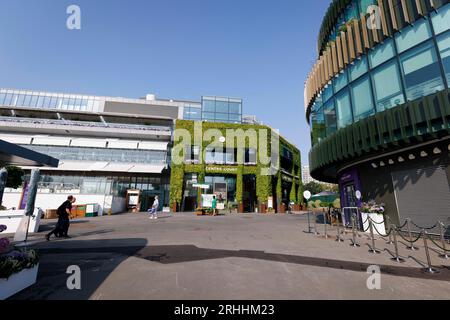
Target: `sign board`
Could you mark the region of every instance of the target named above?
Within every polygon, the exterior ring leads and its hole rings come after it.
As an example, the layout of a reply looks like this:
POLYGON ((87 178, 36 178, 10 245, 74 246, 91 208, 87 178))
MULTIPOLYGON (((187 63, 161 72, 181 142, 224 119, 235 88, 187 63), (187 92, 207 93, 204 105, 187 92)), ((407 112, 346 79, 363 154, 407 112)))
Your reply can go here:
POLYGON ((238 168, 236 167, 232 167, 228 166, 224 167, 220 166, 207 166, 206 168, 206 172, 221 173, 228 174, 237 174, 238 170, 238 168))
POLYGON ((206 190, 210 188, 210 186, 206 184, 193 184, 193 187, 196 188, 204 189, 206 190))
POLYGON ((220 202, 227 199, 227 183, 223 182, 216 182, 218 183, 214 183, 214 194, 216 195, 216 199, 220 202))
POLYGON ((304 198, 307 200, 309 200, 312 196, 311 192, 309 191, 305 191, 303 194, 304 198))
POLYGON ((202 207, 205 208, 212 208, 212 203, 214 195, 215 194, 202 194, 201 197, 202 207))
POLYGON ((273 197, 269 197, 268 200, 268 207, 269 209, 273 209, 273 197))

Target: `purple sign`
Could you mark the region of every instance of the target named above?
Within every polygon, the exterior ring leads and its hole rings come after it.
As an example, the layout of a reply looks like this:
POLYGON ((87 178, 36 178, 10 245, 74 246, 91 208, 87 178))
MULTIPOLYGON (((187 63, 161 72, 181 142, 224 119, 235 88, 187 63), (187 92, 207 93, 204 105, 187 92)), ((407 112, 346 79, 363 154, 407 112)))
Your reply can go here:
POLYGON ((19 206, 19 210, 24 210, 26 208, 26 204, 29 192, 29 185, 26 181, 23 188, 23 191, 21 201, 19 206))

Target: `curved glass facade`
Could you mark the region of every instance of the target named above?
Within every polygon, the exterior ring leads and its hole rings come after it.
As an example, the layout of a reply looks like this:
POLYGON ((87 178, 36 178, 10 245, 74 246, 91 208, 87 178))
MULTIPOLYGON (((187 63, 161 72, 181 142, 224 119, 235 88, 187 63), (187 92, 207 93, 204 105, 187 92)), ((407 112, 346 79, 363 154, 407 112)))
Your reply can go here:
MULTIPOLYGON (((425 18, 418 20, 412 25, 403 29, 400 33, 378 45, 372 50, 355 61, 330 81, 315 100, 311 109, 310 120, 312 144, 316 144, 336 131, 360 120, 394 107, 435 93, 450 87, 450 3, 425 18)), ((359 0, 358 5, 370 6, 372 1, 359 0)))

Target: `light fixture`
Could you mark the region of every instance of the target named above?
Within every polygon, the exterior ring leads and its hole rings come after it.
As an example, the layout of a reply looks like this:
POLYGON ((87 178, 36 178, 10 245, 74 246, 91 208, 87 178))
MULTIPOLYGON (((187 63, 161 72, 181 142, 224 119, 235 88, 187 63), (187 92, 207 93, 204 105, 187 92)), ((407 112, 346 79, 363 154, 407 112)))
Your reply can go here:
POLYGON ((420 154, 421 158, 422 156, 423 158, 428 156, 428 153, 426 151, 422 151, 420 154))
POLYGON ((389 159, 389 164, 392 165, 394 164, 394 161, 391 159, 389 159))
POLYGON ((386 166, 385 165, 385 164, 382 160, 380 163, 381 168, 382 167, 386 166))
POLYGON ((376 169, 377 167, 378 169, 378 165, 375 163, 370 164, 372 165, 372 167, 376 169))
POLYGON ((404 158, 400 156, 398 159, 399 162, 401 163, 405 161, 405 159, 404 158))
POLYGON ((433 153, 436 154, 441 154, 442 152, 440 148, 436 147, 435 149, 434 147, 433 153))
POLYGON ((417 158, 413 155, 415 154, 410 154, 409 157, 410 160, 413 160, 417 158))

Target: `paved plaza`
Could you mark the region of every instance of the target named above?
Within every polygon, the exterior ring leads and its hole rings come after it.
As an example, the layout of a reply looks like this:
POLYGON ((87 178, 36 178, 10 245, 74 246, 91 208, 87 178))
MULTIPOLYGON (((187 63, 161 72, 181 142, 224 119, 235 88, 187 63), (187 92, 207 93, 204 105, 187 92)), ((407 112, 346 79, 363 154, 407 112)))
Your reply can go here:
MULTIPOLYGON (((359 238, 361 248, 350 247, 351 234, 344 235, 345 243, 335 242, 336 232, 331 230, 329 239, 305 233, 307 222, 305 215, 260 215, 254 214, 198 217, 191 213, 162 214, 158 220, 150 220, 145 213, 78 219, 73 221, 70 229, 71 239, 46 242, 44 236, 56 221, 44 221, 40 233, 32 236, 31 240, 42 255, 37 283, 11 299, 200 299, 275 299, 450 299, 450 262, 439 258, 437 253, 431 252, 432 263, 442 271, 436 275, 428 275, 420 270, 426 261, 423 248, 415 253, 405 250, 405 245, 400 242, 400 254, 406 258, 406 263, 400 264, 390 260, 393 247, 380 238, 375 242, 382 253, 377 255, 368 253, 369 241, 365 235, 359 238), (81 268, 82 290, 68 290, 66 284, 67 278, 66 269, 72 265, 77 265, 81 268), (381 266, 381 290, 369 290, 366 283, 369 276, 366 269, 371 265, 381 266)), ((317 228, 323 234, 323 225, 317 228)))

